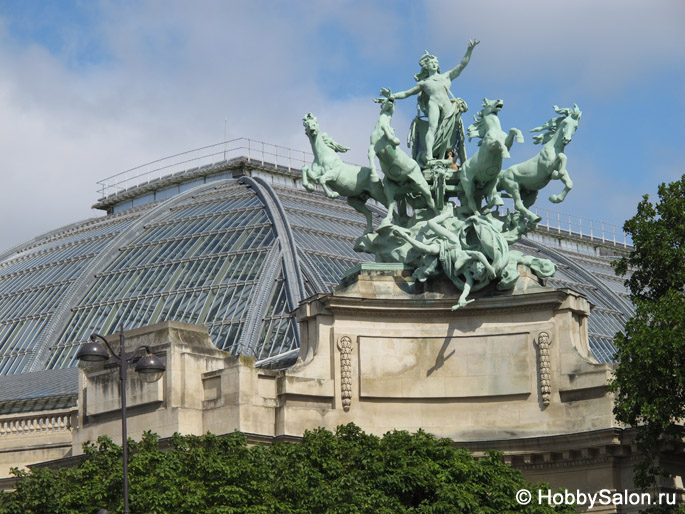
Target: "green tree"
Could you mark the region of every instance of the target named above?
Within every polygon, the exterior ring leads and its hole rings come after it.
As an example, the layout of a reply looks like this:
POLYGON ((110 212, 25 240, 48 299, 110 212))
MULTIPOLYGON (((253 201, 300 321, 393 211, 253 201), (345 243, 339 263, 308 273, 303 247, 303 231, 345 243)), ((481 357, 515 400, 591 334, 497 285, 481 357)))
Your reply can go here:
MULTIPOLYGON (((517 490, 526 489, 533 493, 548 486, 528 484, 519 472, 505 465, 497 452, 476 461, 466 450, 456 449, 449 439, 438 439, 426 433, 390 432, 382 438, 366 434, 353 424, 339 427, 335 434, 323 429, 306 432, 301 443, 277 443, 270 446, 249 446, 243 433, 235 433, 225 437, 205 436, 173 436, 167 449, 161 450, 157 436, 147 433, 140 443, 133 443, 130 464, 130 496, 132 513, 181 514, 373 513, 390 514, 492 513, 519 512, 538 514, 575 511, 571 506, 520 505, 515 501, 517 490)), ((0 514, 94 514, 101 508, 121 513, 121 448, 105 437, 96 444, 87 445, 85 459, 77 468, 57 470, 40 469, 16 473, 20 478, 16 491, 0 494, 0 514)))
POLYGON ((619 275, 624 276, 631 271, 626 282, 633 300, 657 300, 665 296, 670 291, 682 292, 685 285, 685 174, 680 180, 669 184, 661 184, 658 189, 659 202, 655 205, 649 201, 649 196, 645 194, 638 206, 636 215, 624 223, 624 231, 632 237, 633 249, 628 256, 614 263, 615 270, 619 275))
POLYGON ((658 187, 659 202, 653 205, 646 194, 638 206, 636 215, 625 223, 624 230, 633 237, 633 249, 629 255, 613 264, 618 275, 628 276, 626 281, 636 310, 635 315, 615 338, 618 364, 611 386, 616 395, 614 412, 618 420, 637 428, 637 444, 645 458, 637 470, 636 485, 646 487, 654 484, 662 471, 659 462, 660 451, 670 445, 682 445, 685 432, 682 422, 685 417, 685 175, 678 181, 658 187))

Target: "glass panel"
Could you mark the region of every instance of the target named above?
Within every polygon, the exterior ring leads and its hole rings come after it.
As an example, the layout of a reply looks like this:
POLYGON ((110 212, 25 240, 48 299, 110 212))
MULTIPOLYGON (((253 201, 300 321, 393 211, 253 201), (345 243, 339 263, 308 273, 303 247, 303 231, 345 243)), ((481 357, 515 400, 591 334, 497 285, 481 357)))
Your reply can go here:
POLYGON ((325 282, 329 284, 338 284, 344 273, 354 266, 358 264, 359 261, 355 261, 339 259, 328 256, 323 256, 308 252, 303 252, 307 259, 309 259, 313 268, 319 272, 325 282))

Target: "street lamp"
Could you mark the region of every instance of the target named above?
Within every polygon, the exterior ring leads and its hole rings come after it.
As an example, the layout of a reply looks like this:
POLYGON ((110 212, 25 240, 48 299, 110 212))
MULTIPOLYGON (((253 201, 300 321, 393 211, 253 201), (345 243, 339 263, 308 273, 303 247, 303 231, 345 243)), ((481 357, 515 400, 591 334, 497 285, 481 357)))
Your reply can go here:
POLYGON ((145 349, 145 355, 138 360, 135 370, 143 381, 150 383, 159 380, 165 371, 165 367, 161 359, 151 353, 149 346, 145 345, 138 346, 130 353, 126 354, 124 330, 122 325, 119 333, 120 343, 120 353, 116 353, 104 337, 96 333, 91 334, 89 342, 82 344, 75 357, 80 361, 89 362, 104 362, 112 355, 119 365, 122 420, 123 468, 123 480, 124 514, 129 514, 128 495, 128 458, 126 412, 126 386, 128 366, 132 363, 139 350, 145 349), (104 343, 109 352, 99 343, 98 338, 104 343))

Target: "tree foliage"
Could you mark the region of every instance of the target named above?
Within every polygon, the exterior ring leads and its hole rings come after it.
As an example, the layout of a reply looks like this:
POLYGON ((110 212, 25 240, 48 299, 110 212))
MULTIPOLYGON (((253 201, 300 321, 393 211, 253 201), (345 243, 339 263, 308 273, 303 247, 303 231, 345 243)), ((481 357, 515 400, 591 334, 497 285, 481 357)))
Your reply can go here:
POLYGON ((624 223, 624 230, 633 239, 633 249, 628 256, 614 263, 617 274, 623 276, 632 271, 626 282, 633 300, 657 300, 663 297, 670 291, 678 291, 682 293, 685 285, 685 174, 679 181, 668 184, 661 184, 658 189, 659 202, 655 205, 649 201, 649 196, 645 194, 638 206, 636 215, 624 223))
MULTIPOLYGON (((139 444, 131 442, 132 453, 129 465, 131 513, 217 514, 374 513, 388 514, 409 513, 481 513, 526 512, 531 513, 574 512, 573 507, 519 506, 514 497, 520 488, 535 492, 539 486, 529 485, 519 472, 505 465, 497 452, 476 461, 466 450, 456 449, 449 439, 438 439, 426 433, 390 432, 382 438, 365 434, 354 424, 339 427, 335 434, 322 429, 307 432, 301 443, 277 443, 270 446, 248 446, 245 435, 238 432, 225 437, 175 435, 170 442, 170 448, 162 450, 156 435, 147 433, 139 444)), ((15 492, 0 494, 0 514, 95 514, 101 507, 117 513, 122 511, 121 448, 104 436, 97 443, 85 446, 86 458, 78 467, 58 470, 40 469, 16 473, 21 479, 15 492)))
POLYGON ((626 282, 636 309, 635 315, 615 338, 618 364, 611 386, 616 395, 614 412, 618 420, 636 427, 638 431, 638 444, 645 457, 636 477, 636 484, 644 487, 654 484, 660 472, 659 451, 670 444, 681 444, 685 435, 682 423, 685 417, 685 174, 679 181, 658 188, 659 202, 653 206, 646 194, 638 206, 637 214, 625 223, 624 230, 632 236, 634 248, 630 255, 613 264, 618 274, 625 275, 632 272, 626 282))

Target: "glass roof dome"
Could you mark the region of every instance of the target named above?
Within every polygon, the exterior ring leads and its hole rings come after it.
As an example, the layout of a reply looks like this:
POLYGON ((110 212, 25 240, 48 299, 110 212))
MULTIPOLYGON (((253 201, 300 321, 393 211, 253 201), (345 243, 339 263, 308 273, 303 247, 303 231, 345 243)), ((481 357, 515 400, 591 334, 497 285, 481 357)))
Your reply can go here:
MULTIPOLYGON (((94 218, 47 233, 0 255, 0 377, 40 371, 74 368, 77 348, 93 332, 107 334, 169 320, 205 325, 217 347, 231 353, 255 357, 257 365, 280 368, 293 364, 299 347, 299 329, 292 313, 302 299, 331 290, 349 268, 374 256, 353 252, 353 243, 366 227, 362 216, 344 202, 304 191, 293 169, 238 158, 164 177, 102 198, 94 207, 108 211, 108 216, 94 218)), ((552 259, 560 268, 548 284, 583 292, 594 306, 588 323, 591 348, 599 362, 610 361, 614 351, 611 339, 633 312, 622 281, 614 276, 609 262, 625 250, 623 246, 544 226, 516 245, 522 250, 552 259)), ((372 206, 377 224, 383 215, 382 207, 372 206)))

